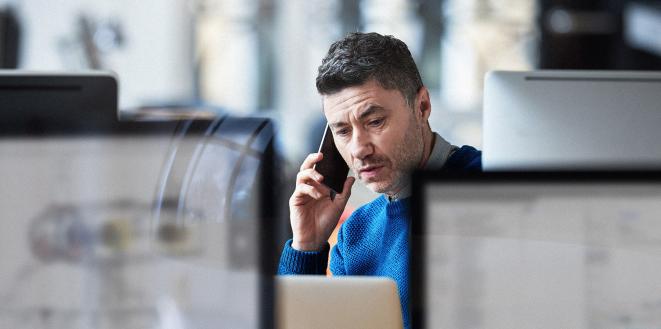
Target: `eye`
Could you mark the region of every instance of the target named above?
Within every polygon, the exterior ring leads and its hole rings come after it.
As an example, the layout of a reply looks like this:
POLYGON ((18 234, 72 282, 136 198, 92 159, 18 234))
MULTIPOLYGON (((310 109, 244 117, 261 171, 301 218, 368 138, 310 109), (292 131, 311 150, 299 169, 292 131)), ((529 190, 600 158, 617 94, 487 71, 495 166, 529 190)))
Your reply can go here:
POLYGON ((345 136, 349 133, 349 129, 345 128, 341 128, 343 129, 336 130, 335 133, 338 136, 345 136))
POLYGON ((384 121, 385 120, 381 118, 379 119, 372 120, 368 122, 368 125, 372 127, 379 127, 384 121))

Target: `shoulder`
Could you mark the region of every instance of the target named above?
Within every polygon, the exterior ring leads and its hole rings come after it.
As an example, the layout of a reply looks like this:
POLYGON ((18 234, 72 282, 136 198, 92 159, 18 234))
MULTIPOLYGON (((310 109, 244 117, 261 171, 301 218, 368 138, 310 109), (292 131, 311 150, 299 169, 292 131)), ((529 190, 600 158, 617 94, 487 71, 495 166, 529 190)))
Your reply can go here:
POLYGON ((447 160, 442 170, 446 172, 465 173, 481 172, 482 170, 481 151, 471 146, 465 145, 455 151, 447 160))

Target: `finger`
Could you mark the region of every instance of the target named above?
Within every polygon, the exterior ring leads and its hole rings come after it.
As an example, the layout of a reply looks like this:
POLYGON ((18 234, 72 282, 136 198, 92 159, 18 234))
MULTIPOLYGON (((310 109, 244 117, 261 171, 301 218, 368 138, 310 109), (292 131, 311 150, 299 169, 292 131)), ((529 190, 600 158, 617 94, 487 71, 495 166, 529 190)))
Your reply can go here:
POLYGON ((308 155, 302 164, 300 168, 300 172, 306 169, 309 169, 313 167, 315 163, 319 162, 323 157, 323 153, 313 153, 308 155))
POLYGON ((304 205, 314 199, 313 197, 309 195, 305 188, 301 187, 297 187, 291 197, 289 201, 289 205, 292 206, 299 206, 304 205))
POLYGON ((293 197, 300 199, 302 198, 309 197, 318 200, 328 196, 328 193, 323 189, 323 185, 320 184, 316 186, 311 185, 307 184, 298 184, 295 191, 293 197))
POLYGON ((325 196, 330 197, 331 193, 332 193, 332 189, 324 184, 320 182, 314 181, 310 181, 309 184, 319 190, 325 196))
POLYGON ((344 200, 348 200, 351 194, 351 189, 356 179, 355 177, 349 176, 345 181, 342 192, 335 197, 344 200))
POLYGON ((296 183, 298 184, 305 183, 309 183, 310 181, 314 181, 319 182, 323 181, 323 176, 315 170, 310 168, 311 169, 306 169, 297 173, 296 179, 296 183))
POLYGON ((309 181, 301 184, 303 185, 307 185, 311 186, 316 190, 320 192, 321 192, 323 197, 330 197, 331 193, 333 193, 331 189, 329 187, 322 183, 318 182, 314 180, 309 181))

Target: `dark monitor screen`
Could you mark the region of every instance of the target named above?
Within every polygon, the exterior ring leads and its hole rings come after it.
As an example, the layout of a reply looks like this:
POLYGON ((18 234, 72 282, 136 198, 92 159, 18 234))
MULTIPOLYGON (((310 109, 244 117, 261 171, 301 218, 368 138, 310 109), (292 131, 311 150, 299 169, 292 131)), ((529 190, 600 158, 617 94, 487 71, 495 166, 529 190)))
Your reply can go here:
POLYGON ((661 172, 543 172, 529 173, 495 172, 469 176, 450 176, 432 172, 421 172, 414 176, 412 246, 412 307, 414 328, 542 328, 653 328, 661 326, 661 223, 661 172))
POLYGON ((17 70, 0 70, 0 136, 77 136, 90 135, 171 133, 176 125, 171 122, 142 122, 118 120, 118 95, 120 87, 115 76, 109 72, 93 71, 74 73, 50 73, 28 72, 17 70))

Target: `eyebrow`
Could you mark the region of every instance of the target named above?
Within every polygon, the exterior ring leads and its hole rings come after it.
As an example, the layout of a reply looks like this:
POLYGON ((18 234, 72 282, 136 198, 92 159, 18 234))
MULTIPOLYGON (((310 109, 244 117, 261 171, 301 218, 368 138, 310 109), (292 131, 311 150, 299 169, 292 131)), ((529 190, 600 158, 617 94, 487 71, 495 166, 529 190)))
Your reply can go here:
POLYGON ((359 115, 358 119, 362 121, 363 120, 367 117, 376 113, 387 111, 382 106, 376 105, 370 105, 366 110, 359 114, 359 115))
MULTIPOLYGON (((376 113, 383 112, 387 111, 384 107, 377 105, 370 105, 367 109, 360 113, 357 120, 361 121, 370 116, 376 113)), ((331 122, 330 127, 334 129, 343 127, 348 126, 348 123, 344 122, 338 122, 336 123, 332 123, 331 122)))

